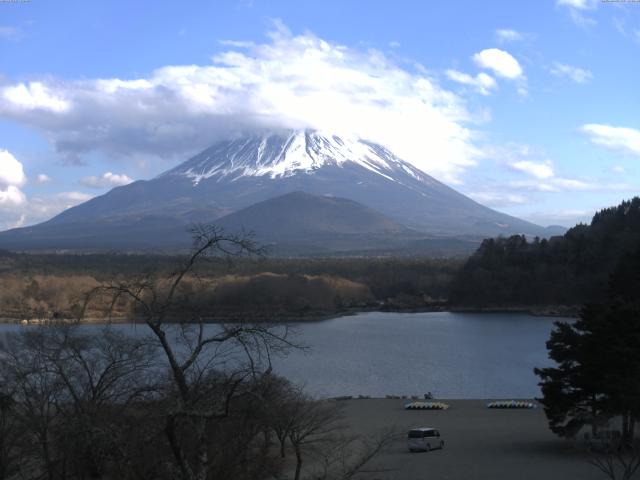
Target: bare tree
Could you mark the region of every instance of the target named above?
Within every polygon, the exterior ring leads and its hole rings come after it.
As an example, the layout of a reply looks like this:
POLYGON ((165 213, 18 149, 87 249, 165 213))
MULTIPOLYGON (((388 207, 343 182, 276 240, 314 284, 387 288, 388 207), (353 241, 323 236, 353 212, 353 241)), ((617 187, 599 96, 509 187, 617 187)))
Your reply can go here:
POLYGON ((9 479, 18 472, 21 460, 20 450, 17 445, 22 440, 23 432, 16 420, 14 410, 16 407, 16 402, 11 395, 0 391, 0 480, 5 480, 9 479))
POLYGON ((594 453, 589 463, 594 466, 604 474, 608 478, 612 480, 629 480, 634 477, 640 466, 640 452, 637 448, 623 449, 598 453, 594 453))
POLYGON ((281 352, 292 346, 287 327, 262 324, 228 324, 206 329, 200 312, 190 307, 188 299, 181 295, 181 285, 188 275, 197 275, 195 269, 199 261, 207 255, 222 255, 229 258, 247 254, 262 254, 250 237, 225 234, 221 229, 210 226, 199 226, 193 230, 194 238, 193 249, 186 262, 164 281, 150 276, 135 280, 103 285, 91 291, 84 306, 97 296, 107 296, 112 307, 123 300, 131 303, 158 343, 168 367, 170 380, 168 387, 172 403, 166 413, 164 430, 173 456, 177 477, 187 480, 206 480, 209 470, 211 446, 210 431, 214 424, 228 417, 232 400, 242 393, 248 379, 257 377, 263 369, 269 368, 272 354, 281 352))
POLYGON ((24 334, 8 335, 5 340, 1 354, 2 378, 17 405, 12 412, 15 418, 28 437, 22 455, 25 464, 47 473, 43 478, 51 480, 57 477, 57 472, 62 460, 56 449, 55 419, 58 413, 58 400, 63 395, 61 382, 47 367, 45 358, 40 349, 31 348, 30 337, 24 334))
POLYGON ((296 388, 286 379, 273 375, 266 376, 266 391, 263 395, 263 406, 270 430, 274 433, 278 441, 279 453, 280 457, 284 460, 286 453, 286 445, 290 433, 293 428, 296 421, 296 413, 299 403, 300 390, 296 388))
POLYGON ((332 441, 333 437, 340 428, 337 422, 341 417, 340 405, 335 402, 314 400, 299 392, 289 413, 291 419, 289 427, 288 435, 296 457, 295 480, 300 480, 303 462, 303 451, 312 447, 318 447, 332 441))
POLYGON ((348 480, 362 473, 379 473, 388 470, 378 469, 366 469, 373 459, 383 453, 391 443, 399 438, 400 434, 393 428, 369 439, 361 436, 341 436, 328 443, 326 448, 322 450, 318 470, 310 476, 311 480, 348 480))
POLYGON ((107 327, 97 332, 80 333, 78 325, 54 323, 8 335, 2 353, 2 375, 7 385, 11 385, 14 404, 11 417, 26 437, 24 444, 39 446, 21 450, 29 467, 35 472, 41 471, 49 478, 84 478, 85 473, 93 478, 101 478, 108 468, 121 457, 119 445, 113 441, 118 437, 119 420, 123 412, 132 402, 141 400, 153 387, 148 376, 151 347, 142 339, 130 338, 107 327))

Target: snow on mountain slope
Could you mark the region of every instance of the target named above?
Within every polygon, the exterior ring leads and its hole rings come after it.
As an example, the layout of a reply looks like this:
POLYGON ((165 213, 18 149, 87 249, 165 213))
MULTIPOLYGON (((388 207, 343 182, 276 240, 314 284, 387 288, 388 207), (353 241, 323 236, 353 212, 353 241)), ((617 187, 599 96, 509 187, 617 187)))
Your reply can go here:
POLYGON ((211 178, 233 180, 242 177, 267 177, 272 179, 290 177, 300 173, 311 172, 326 166, 335 166, 340 167, 347 163, 358 165, 391 181, 398 181, 393 175, 400 170, 414 178, 424 181, 429 178, 410 164, 396 157, 384 147, 356 138, 339 137, 335 135, 324 135, 316 131, 307 130, 303 131, 290 131, 285 134, 274 134, 262 136, 255 136, 219 143, 186 162, 160 176, 182 175, 192 179, 194 185, 199 184, 202 180, 211 178))

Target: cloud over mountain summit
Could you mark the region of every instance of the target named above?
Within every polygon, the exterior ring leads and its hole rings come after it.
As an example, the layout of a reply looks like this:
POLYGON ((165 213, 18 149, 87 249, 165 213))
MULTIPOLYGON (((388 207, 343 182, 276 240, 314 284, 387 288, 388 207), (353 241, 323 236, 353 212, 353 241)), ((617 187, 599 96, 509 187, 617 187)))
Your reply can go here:
POLYGON ((167 65, 139 78, 68 79, 44 78, 22 83, 10 83, 0 87, 0 117, 9 118, 44 131, 59 153, 71 162, 79 162, 88 153, 98 151, 113 157, 140 155, 176 159, 205 147, 218 139, 251 129, 308 128, 353 134, 384 144, 421 169, 451 181, 463 167, 474 164, 477 153, 470 128, 471 118, 462 99, 441 87, 422 67, 394 62, 377 50, 361 51, 325 41, 311 33, 295 35, 279 22, 266 43, 223 42, 230 49, 213 57, 210 65, 167 65))

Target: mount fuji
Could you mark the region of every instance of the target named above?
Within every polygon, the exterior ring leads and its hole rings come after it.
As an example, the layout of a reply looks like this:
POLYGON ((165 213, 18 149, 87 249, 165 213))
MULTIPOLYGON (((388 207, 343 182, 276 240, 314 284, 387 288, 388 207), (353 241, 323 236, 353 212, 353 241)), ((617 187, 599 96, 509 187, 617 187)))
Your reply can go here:
MULTIPOLYGON (((497 235, 520 234, 546 236, 556 232, 490 209, 461 194, 399 158, 382 146, 366 140, 327 135, 311 130, 304 130, 254 135, 218 142, 198 155, 150 180, 142 180, 117 188, 70 209, 39 225, 0 232, 0 247, 23 250, 40 249, 69 249, 92 250, 108 249, 143 250, 183 248, 189 245, 188 226, 194 223, 216 223, 226 227, 256 230, 259 238, 278 245, 297 238, 296 251, 304 253, 305 247, 324 233, 327 241, 333 235, 342 235, 341 251, 369 249, 369 239, 375 237, 375 250, 396 250, 453 237, 471 239, 497 235), (346 233, 335 226, 348 223, 359 226, 346 233), (348 202, 326 202, 332 198, 348 202)), ((333 250, 330 240, 325 253, 333 250)))

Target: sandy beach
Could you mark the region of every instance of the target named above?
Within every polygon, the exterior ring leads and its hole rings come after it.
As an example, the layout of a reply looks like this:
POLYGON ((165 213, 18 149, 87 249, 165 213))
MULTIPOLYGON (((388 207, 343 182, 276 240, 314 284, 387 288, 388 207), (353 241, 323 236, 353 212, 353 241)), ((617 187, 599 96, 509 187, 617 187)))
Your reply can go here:
POLYGON ((345 401, 345 420, 352 434, 372 434, 394 426, 404 431, 417 427, 433 427, 439 429, 446 444, 444 449, 428 452, 412 453, 408 451, 406 438, 395 441, 386 452, 371 463, 361 478, 385 480, 422 480, 427 479, 458 480, 491 479, 535 480, 544 479, 581 480, 602 479, 603 475, 593 466, 588 463, 589 455, 573 441, 566 441, 557 437, 549 431, 543 410, 539 408, 530 410, 510 409, 486 409, 486 400, 444 400, 451 408, 445 411, 407 411, 402 408, 404 400, 378 399, 355 399, 345 401))

